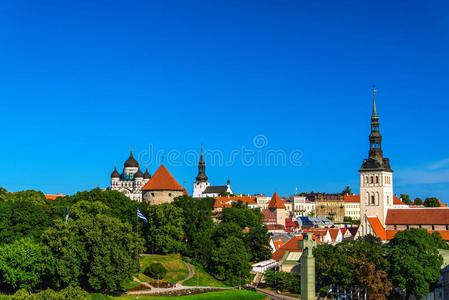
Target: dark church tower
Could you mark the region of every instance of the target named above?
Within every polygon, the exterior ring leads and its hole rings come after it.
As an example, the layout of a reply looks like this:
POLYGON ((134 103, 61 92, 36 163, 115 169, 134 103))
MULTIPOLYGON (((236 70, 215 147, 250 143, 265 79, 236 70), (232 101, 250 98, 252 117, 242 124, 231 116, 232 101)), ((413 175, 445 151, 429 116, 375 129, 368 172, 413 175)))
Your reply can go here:
POLYGON ((198 166, 198 175, 196 178, 197 182, 203 182, 207 181, 208 178, 205 173, 205 162, 203 156, 203 150, 201 147, 201 154, 198 166))

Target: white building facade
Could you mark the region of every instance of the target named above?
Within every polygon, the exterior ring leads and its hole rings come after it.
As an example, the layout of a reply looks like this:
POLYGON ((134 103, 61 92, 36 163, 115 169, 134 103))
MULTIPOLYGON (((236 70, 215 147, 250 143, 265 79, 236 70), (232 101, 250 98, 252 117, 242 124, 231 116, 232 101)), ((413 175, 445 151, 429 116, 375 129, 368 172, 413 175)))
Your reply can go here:
POLYGON ((123 172, 120 174, 115 167, 111 175, 110 190, 120 191, 121 192, 128 197, 133 200, 141 202, 142 200, 142 193, 141 188, 150 180, 151 176, 148 171, 148 167, 144 173, 140 170, 139 163, 133 158, 132 149, 130 155, 128 159, 124 164, 123 172))

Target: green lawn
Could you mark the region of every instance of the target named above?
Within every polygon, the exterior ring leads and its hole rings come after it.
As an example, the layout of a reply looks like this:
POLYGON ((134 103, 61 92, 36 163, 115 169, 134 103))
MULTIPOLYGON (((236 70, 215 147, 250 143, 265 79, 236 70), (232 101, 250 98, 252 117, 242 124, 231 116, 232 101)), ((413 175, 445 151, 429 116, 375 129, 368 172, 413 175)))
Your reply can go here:
MULTIPOLYGON (((141 272, 152 263, 161 263, 167 270, 167 275, 162 279, 173 283, 178 282, 188 276, 188 269, 185 263, 181 259, 179 255, 155 255, 151 256, 142 256, 140 262, 141 272)), ((139 279, 148 282, 149 278, 143 274, 139 274, 139 279)))
POLYGON ((193 268, 195 273, 193 277, 182 284, 185 286, 195 286, 197 285, 202 286, 223 287, 227 287, 229 286, 220 281, 216 279, 211 275, 204 271, 205 270, 201 267, 195 266, 192 265, 193 268))
MULTIPOLYGON (((241 290, 227 290, 225 291, 213 292, 194 295, 188 296, 172 297, 148 296, 139 296, 138 300, 172 300, 176 299, 187 300, 204 300, 208 299, 219 300, 253 300, 268 299, 265 295, 251 291, 241 290)), ((116 297, 112 299, 120 300, 135 300, 137 296, 126 296, 122 297, 116 297)), ((103 300, 102 298, 97 300, 103 300)), ((107 297, 103 299, 108 299, 107 297)))

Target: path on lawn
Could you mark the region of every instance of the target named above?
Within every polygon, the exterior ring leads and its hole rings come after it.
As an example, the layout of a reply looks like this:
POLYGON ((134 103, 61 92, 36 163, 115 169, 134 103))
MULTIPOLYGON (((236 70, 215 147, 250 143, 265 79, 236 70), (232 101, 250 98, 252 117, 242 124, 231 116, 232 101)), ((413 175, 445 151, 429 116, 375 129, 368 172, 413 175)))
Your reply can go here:
MULTIPOLYGON (((146 282, 142 281, 135 277, 133 277, 133 280, 144 286, 149 288, 148 290, 128 291, 125 295, 141 295, 152 294, 167 293, 173 291, 183 290, 196 289, 226 290, 231 288, 221 287, 199 286, 184 286, 181 284, 190 279, 194 276, 195 272, 191 264, 186 262, 182 261, 188 268, 189 272, 188 276, 184 279, 176 283, 176 287, 166 288, 158 288, 153 286, 146 282)), ((149 254, 144 256, 150 256, 149 254)))

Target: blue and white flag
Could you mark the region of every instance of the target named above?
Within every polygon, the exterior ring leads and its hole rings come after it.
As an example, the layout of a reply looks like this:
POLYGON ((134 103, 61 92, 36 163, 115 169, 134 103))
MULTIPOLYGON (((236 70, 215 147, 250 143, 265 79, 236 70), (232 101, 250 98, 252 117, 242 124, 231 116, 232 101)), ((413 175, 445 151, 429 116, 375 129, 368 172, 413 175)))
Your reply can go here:
POLYGON ((66 217, 66 219, 65 220, 67 224, 69 220, 69 209, 67 206, 66 217))
POLYGON ((144 216, 140 211, 138 208, 137 213, 137 217, 144 220, 144 222, 148 222, 147 218, 145 217, 144 216))
POLYGON ((327 294, 330 294, 332 291, 332 286, 331 284, 327 294))

